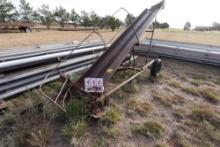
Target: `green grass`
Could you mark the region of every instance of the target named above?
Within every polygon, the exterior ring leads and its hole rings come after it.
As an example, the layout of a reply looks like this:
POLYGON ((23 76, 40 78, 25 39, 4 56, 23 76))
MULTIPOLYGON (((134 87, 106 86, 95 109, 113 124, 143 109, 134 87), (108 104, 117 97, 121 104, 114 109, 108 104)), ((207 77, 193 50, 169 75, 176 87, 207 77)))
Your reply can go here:
POLYGON ((63 110, 58 110, 57 117, 60 119, 68 121, 69 120, 73 121, 74 120, 78 121, 78 120, 86 118, 89 116, 88 110, 87 110, 85 102, 82 100, 76 99, 72 99, 69 101, 68 102, 66 106, 66 112, 61 111, 63 110))
POLYGON ((111 128, 104 126, 101 128, 100 129, 98 133, 100 136, 105 137, 109 139, 111 139, 115 140, 119 138, 120 134, 120 130, 119 129, 110 127, 111 128))
POLYGON ((213 103, 218 103, 220 100, 220 95, 217 94, 213 89, 209 88, 201 88, 200 90, 199 88, 199 93, 205 98, 209 101, 213 103))
POLYGON ((122 114, 120 110, 116 107, 110 107, 105 113, 101 119, 101 122, 107 125, 111 125, 115 124, 121 120, 122 118, 122 114))
POLYGON ((161 137, 165 130, 163 126, 159 123, 154 121, 148 121, 142 124, 137 125, 131 129, 136 133, 138 133, 144 136, 149 137, 153 139, 157 139, 161 137))
POLYGON ((56 82, 52 82, 46 85, 56 91, 59 91, 60 90, 63 83, 58 81, 54 81, 56 82))
POLYGON ((71 74, 70 79, 73 81, 77 81, 80 77, 81 76, 80 73, 76 73, 72 75, 71 74))
POLYGON ((84 136, 85 133, 88 125, 87 126, 87 122, 85 120, 81 120, 75 121, 76 120, 72 121, 64 127, 63 131, 64 135, 68 137, 69 138, 73 139, 74 138, 79 139, 84 136))

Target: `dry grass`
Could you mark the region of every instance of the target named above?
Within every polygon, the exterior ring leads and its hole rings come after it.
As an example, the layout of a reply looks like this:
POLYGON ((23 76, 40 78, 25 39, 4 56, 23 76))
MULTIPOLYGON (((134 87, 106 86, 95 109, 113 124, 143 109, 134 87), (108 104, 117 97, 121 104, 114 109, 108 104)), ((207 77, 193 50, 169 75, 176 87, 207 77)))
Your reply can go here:
POLYGON ((197 88, 191 87, 181 87, 182 90, 187 93, 192 95, 199 96, 199 94, 197 88))
POLYGON ((182 97, 182 96, 178 94, 172 95, 165 95, 167 96, 158 93, 154 91, 152 91, 153 98, 159 102, 166 107, 172 107, 173 104, 176 105, 184 103, 184 97, 182 97))
POLYGON ((216 91, 210 88, 200 88, 199 91, 200 94, 209 101, 214 103, 218 103, 220 100, 220 95, 218 95, 216 91))
POLYGON ((128 108, 126 109, 130 112, 131 110, 136 112, 140 115, 143 116, 147 116, 153 109, 152 105, 149 103, 145 101, 145 102, 138 101, 137 99, 131 99, 133 100, 129 100, 126 107, 128 108))
MULTIPOLYGON (((45 31, 35 32, 35 31, 31 33, 1 33, 0 36, 1 43, 0 45, 0 49, 3 48, 7 48, 23 46, 36 46, 44 44, 60 43, 71 42, 77 40, 81 41, 83 39, 92 31, 45 31)), ((105 31, 100 31, 103 35, 105 39, 106 40, 110 40, 117 32, 106 31, 104 30, 105 31)), ((88 39, 90 40, 99 39, 99 38, 95 35, 88 39)))
POLYGON ((162 144, 156 144, 155 147, 168 147, 170 146, 164 143, 162 144))
POLYGON ((178 104, 186 102, 184 101, 184 97, 178 94, 174 94, 176 95, 171 96, 169 99, 170 102, 177 105, 178 104))
POLYGON ((76 144, 76 142, 79 142, 82 138, 83 136, 84 138, 84 135, 87 129, 87 125, 88 126, 85 120, 80 120, 76 121, 73 121, 69 123, 64 127, 63 131, 64 135, 68 137, 71 141, 71 144, 76 144))
POLYGON ((103 126, 99 131, 98 134, 103 137, 107 137, 106 138, 115 140, 119 138, 120 134, 120 130, 118 128, 114 128, 110 127, 111 128, 103 126))
POLYGON ((220 46, 220 32, 210 31, 205 32, 191 31, 185 31, 177 29, 158 29, 155 31, 155 35, 154 37, 155 39, 159 39, 171 41, 185 42, 194 43, 198 43, 211 45, 215 45, 220 46))
POLYGON ((131 129, 136 133, 138 133, 147 137, 149 137, 153 139, 157 139, 161 137, 162 137, 163 134, 165 130, 163 126, 158 122, 152 121, 146 121, 145 123, 137 125, 131 129))
POLYGON ((178 109, 174 111, 173 116, 177 119, 184 119, 185 115, 186 115, 186 113, 185 109, 178 109))
POLYGON ((202 82, 201 80, 194 80, 190 82, 191 84, 198 87, 199 86, 203 83, 202 82))
POLYGON ((172 87, 177 88, 181 88, 181 86, 180 82, 179 82, 176 80, 172 80, 169 82, 167 83, 172 87))
POLYGON ((193 109, 191 114, 190 117, 197 121, 207 121, 211 124, 217 128, 219 128, 220 130, 220 116, 212 109, 207 106, 205 108, 205 106, 203 107, 197 107, 193 109))
POLYGON ((158 101, 159 103, 166 107, 172 107, 172 104, 168 101, 166 96, 159 95, 158 93, 153 93, 153 96, 154 100, 158 101))
POLYGON ((175 131, 172 137, 172 141, 174 145, 174 146, 181 147, 190 147, 190 144, 183 134, 181 132, 175 131))
MULTIPOLYGON (((38 32, 34 31, 34 32, 28 34, 26 33, 1 33, 0 38, 1 41, 0 48, 8 48, 22 46, 37 46, 42 44, 61 43, 67 42, 71 42, 75 40, 81 40, 85 38, 88 34, 91 31, 42 31, 38 32)), ((220 46, 220 37, 219 32, 206 32, 186 31, 174 29, 156 29, 154 39, 158 39, 183 42, 198 43, 213 45, 217 45, 220 46)), ((101 35, 102 33, 105 39, 105 40, 109 40, 118 32, 112 32, 109 30, 101 30, 101 35)), ((90 38, 91 40, 98 39, 98 37, 94 36, 90 38)), ((147 34, 142 37, 144 38, 150 35, 148 34, 147 34)))
MULTIPOLYGON (((48 128, 47 124, 49 120, 42 121, 42 117, 35 117, 38 119, 31 119, 39 113, 36 111, 30 116, 23 117, 8 113, 7 119, 2 123, 3 118, 0 118, 0 143, 5 146, 17 146, 16 136, 9 135, 13 132, 17 135, 23 134, 20 130, 29 131, 24 133, 31 137, 30 141, 24 140, 29 146, 34 145, 43 145, 49 142, 48 146, 58 146, 57 139, 62 143, 66 142, 67 146, 106 146, 146 146, 147 143, 151 146, 180 146, 185 147, 194 145, 203 147, 212 146, 218 146, 220 143, 220 119, 218 107, 215 103, 208 103, 202 99, 197 98, 202 95, 199 90, 201 88, 211 86, 204 83, 199 88, 195 87, 198 84, 197 79, 200 81, 202 77, 192 79, 192 74, 190 74, 187 81, 183 78, 178 78, 184 75, 189 75, 185 72, 174 67, 174 64, 181 68, 186 62, 166 59, 164 62, 165 67, 163 77, 157 82, 151 82, 150 78, 136 79, 134 85, 129 85, 125 89, 121 88, 120 91, 122 95, 126 95, 123 100, 113 99, 109 101, 111 105, 107 107, 104 117, 92 122, 85 107, 85 102, 74 99, 70 99, 67 104, 67 113, 47 112, 45 116, 51 116, 55 115, 61 123, 53 122, 50 126, 56 128, 51 137, 48 137, 50 133, 43 133, 46 137, 42 142, 38 141, 42 133, 48 128), (129 88, 133 88, 135 84, 141 86, 141 89, 138 89, 138 93, 134 92, 128 93, 129 88), (19 119, 23 119, 22 124, 26 129, 18 125, 19 129, 12 130, 19 119), (69 143, 62 139, 64 134, 67 136, 69 143), (206 105, 202 107, 194 107, 198 105, 206 105), (167 82, 175 83, 170 86, 167 82), (161 120, 160 123, 153 120, 161 120), (58 131, 58 135, 52 136, 58 131), (190 81, 196 81, 195 84, 190 81), (192 96, 196 93, 196 97, 192 96), (29 124, 26 122, 33 122, 29 124)), ((20 96, 14 104, 10 104, 9 112, 14 107, 17 112, 23 112, 23 109, 16 109, 24 106, 31 107, 35 105, 29 98, 31 97, 38 101, 37 95, 30 91, 25 94, 20 96)), ((200 71, 199 65, 188 62, 184 69, 191 73, 195 70, 200 71)), ((209 67, 209 71, 212 77, 212 82, 219 78, 217 69, 209 67)), ((46 85, 49 91, 58 89, 59 83, 55 82, 50 84, 46 85)), ((214 85, 211 89, 218 91, 219 85, 214 85)), ((47 102, 47 110, 52 108, 51 103, 47 102)), ((120 80, 125 76, 123 75, 116 80, 120 80)), ((81 95, 73 95, 78 98, 81 95)), ((202 69, 206 67, 201 66, 202 69)))
POLYGON ((220 85, 220 78, 219 78, 214 82, 218 85, 220 85))
POLYGON ((197 144, 205 147, 206 146, 218 146, 220 142, 220 116, 211 108, 207 106, 198 106, 194 108, 189 116, 190 120, 185 121, 185 125, 189 127, 191 130, 193 138, 192 138, 196 143, 197 144))

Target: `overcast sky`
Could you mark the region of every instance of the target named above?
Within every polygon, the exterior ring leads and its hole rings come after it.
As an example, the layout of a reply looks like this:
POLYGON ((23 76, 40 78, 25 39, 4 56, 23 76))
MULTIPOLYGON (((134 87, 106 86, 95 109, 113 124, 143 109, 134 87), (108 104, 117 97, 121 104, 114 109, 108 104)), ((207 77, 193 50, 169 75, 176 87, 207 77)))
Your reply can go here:
MULTIPOLYGON (((182 28, 186 21, 190 21, 193 26, 206 25, 204 26, 210 25, 215 21, 220 23, 220 0, 166 0, 165 9, 161 11, 159 15, 157 16, 157 20, 161 22, 168 22, 172 28, 182 28)), ((73 7, 79 14, 81 10, 91 11, 93 10, 97 13, 102 16, 109 15, 113 14, 118 8, 123 7, 127 9, 131 13, 137 16, 139 14, 146 8, 150 8, 154 4, 155 4, 161 0, 28 0, 34 8, 38 8, 43 4, 48 4, 52 10, 57 6, 64 6, 69 12, 73 7)), ((126 14, 123 12, 121 12, 115 15, 122 19, 126 14)), ((20 0, 10 0, 17 6, 18 6, 20 0)))

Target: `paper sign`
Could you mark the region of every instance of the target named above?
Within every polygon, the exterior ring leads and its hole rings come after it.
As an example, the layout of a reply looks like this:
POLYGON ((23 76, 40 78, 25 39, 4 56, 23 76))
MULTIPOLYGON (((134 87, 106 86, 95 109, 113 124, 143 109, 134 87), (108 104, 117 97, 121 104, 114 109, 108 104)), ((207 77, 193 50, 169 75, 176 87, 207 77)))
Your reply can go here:
POLYGON ((103 78, 85 78, 84 85, 85 83, 85 91, 91 93, 103 93, 104 91, 103 78))

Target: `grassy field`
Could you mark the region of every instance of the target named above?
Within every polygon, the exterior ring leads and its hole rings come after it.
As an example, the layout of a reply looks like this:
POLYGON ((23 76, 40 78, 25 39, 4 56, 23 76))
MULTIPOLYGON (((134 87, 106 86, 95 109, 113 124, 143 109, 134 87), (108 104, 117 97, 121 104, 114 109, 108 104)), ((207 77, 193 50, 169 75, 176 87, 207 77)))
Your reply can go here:
MULTIPOLYGON (((97 120, 92 119, 88 112, 85 102, 77 98, 85 99, 84 96, 77 94, 72 95, 66 106, 67 113, 63 112, 47 99, 43 98, 38 89, 34 89, 14 97, 15 98, 7 102, 8 110, 4 115, 0 115, 0 147, 67 147, 71 146, 82 147, 135 147, 139 146, 160 147, 219 147, 220 141, 220 69, 215 67, 188 62, 169 59, 163 59, 163 66, 161 74, 156 78, 149 77, 149 72, 145 72, 136 79, 119 90, 109 97, 108 105, 105 108, 103 117, 97 120)), ((50 43, 60 43, 83 39, 89 32, 70 32, 48 31, 34 32, 29 34, 11 33, 0 35, 0 48, 35 45, 50 43)), ((175 30, 156 30, 155 38, 159 39, 199 43, 214 45, 220 45, 220 32, 199 32, 175 30)), ((122 71, 116 73, 110 82, 107 88, 113 88, 118 84, 133 75, 135 71, 122 71)), ((56 95, 59 90, 61 83, 57 80, 42 87, 50 95, 56 95)), ((117 32, 102 31, 106 40, 110 40, 117 32)), ((140 57, 136 63, 141 64, 146 60, 140 57)), ((72 74, 71 78, 75 79, 80 76, 72 74)), ((149 34, 145 34, 142 39, 149 37, 149 34)))
MULTIPOLYGON (((9 110, 4 116, 0 116, 0 146, 18 146, 27 147, 34 146, 39 147, 43 146, 64 147, 74 146, 85 147, 135 147, 139 146, 160 147, 167 147, 171 146, 176 147, 216 147, 220 145, 220 69, 213 67, 187 62, 168 59, 163 59, 163 68, 160 76, 157 79, 149 77, 149 72, 144 73, 132 82, 119 90, 110 97, 108 104, 105 108, 105 114, 101 119, 95 120, 90 117, 83 101, 76 99, 76 97, 84 98, 83 96, 73 95, 67 106, 67 113, 64 113, 59 110, 48 100, 42 98, 37 89, 35 89, 17 96, 17 99, 8 102, 9 110)), ((115 87, 114 85, 119 83, 135 72, 127 71, 126 72, 120 71, 111 80, 109 87, 115 87)), ((59 87, 60 82, 52 82, 43 88, 50 93, 55 93, 59 87)), ((144 59, 140 58, 137 63, 143 63, 144 59)))
POLYGON ((208 44, 206 45, 220 46, 220 32, 218 31, 207 31, 203 32, 193 31, 186 31, 175 29, 166 29, 162 30, 156 30, 155 33, 155 39, 159 39, 171 41, 186 42, 193 43, 208 44))
MULTIPOLYGON (((31 33, 1 33, 0 36, 0 49, 3 48, 9 48, 27 46, 37 46, 42 44, 61 43, 71 42, 76 40, 80 40, 79 41, 83 39, 88 35, 90 31, 43 31, 37 32, 35 31, 31 33)), ((215 45, 220 46, 220 32, 205 32, 187 31, 168 29, 169 30, 164 29, 166 30, 156 30, 154 39, 158 39, 169 40, 173 41, 186 42, 198 43, 211 45, 215 45)), ((106 41, 107 41, 111 40, 114 36, 121 32, 123 30, 118 30, 114 32, 112 32, 108 30, 101 30, 100 32, 103 36, 106 41)), ((150 33, 146 33, 142 36, 142 40, 149 37, 150 33)), ((88 40, 101 39, 94 35, 88 40)))

